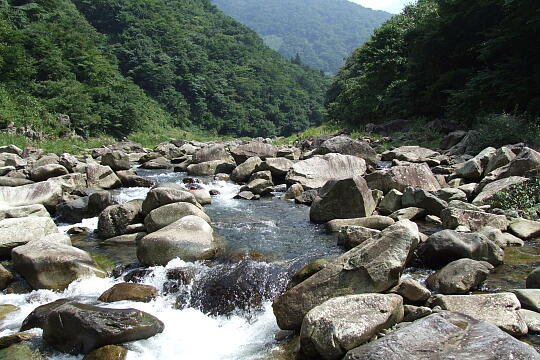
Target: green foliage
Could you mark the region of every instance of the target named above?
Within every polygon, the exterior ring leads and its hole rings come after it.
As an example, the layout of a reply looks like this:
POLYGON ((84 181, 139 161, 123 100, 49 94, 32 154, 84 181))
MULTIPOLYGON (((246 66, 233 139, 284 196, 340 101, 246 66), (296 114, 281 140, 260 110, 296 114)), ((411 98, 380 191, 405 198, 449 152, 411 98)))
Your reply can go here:
POLYGON ((63 153, 78 154, 83 153, 85 149, 90 149, 114 143, 115 139, 111 137, 104 137, 106 136, 91 138, 84 141, 72 139, 56 139, 41 141, 32 141, 22 135, 12 134, 0 133, 0 144, 12 144, 17 146, 21 149, 25 147, 30 146, 42 149, 48 153, 55 153, 59 155, 63 153))
POLYGON ((212 0, 222 11, 258 32, 264 39, 266 44, 287 58, 293 58, 298 54, 303 63, 325 72, 335 74, 342 65, 344 58, 348 57, 357 46, 369 39, 374 29, 390 18, 391 14, 381 11, 375 11, 345 0, 212 0))
POLYGON ((366 44, 356 50, 336 77, 327 94, 327 107, 330 120, 351 126, 359 127, 369 122, 376 122, 403 117, 413 118, 424 117, 430 118, 441 117, 456 121, 465 126, 471 126, 487 114, 511 113, 526 116, 528 122, 537 122, 540 115, 540 49, 537 44, 540 31, 540 3, 535 0, 485 0, 479 1, 457 0, 419 0, 417 4, 406 7, 403 13, 387 21, 366 44))
POLYGON ((498 208, 510 210, 516 210, 529 217, 537 218, 540 213, 540 175, 536 175, 529 180, 522 183, 513 185, 507 190, 495 194, 492 205, 498 208))

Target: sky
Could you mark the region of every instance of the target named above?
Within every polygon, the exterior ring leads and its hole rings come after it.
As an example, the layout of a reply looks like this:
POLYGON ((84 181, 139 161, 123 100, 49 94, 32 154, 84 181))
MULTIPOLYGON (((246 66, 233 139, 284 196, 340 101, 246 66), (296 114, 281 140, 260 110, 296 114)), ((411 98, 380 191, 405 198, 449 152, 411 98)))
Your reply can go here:
POLYGON ((400 13, 404 6, 412 2, 412 0, 348 0, 357 3, 365 7, 370 8, 377 10, 383 10, 395 14, 400 13))

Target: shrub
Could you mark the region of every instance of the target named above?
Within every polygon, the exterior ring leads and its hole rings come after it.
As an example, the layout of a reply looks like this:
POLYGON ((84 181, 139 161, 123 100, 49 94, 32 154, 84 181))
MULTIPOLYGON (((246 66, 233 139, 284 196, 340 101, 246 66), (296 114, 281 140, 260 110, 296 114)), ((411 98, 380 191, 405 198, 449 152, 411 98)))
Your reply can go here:
POLYGON ((496 193, 492 205, 499 208, 507 210, 516 210, 527 217, 538 218, 540 210, 540 174, 537 174, 529 180, 525 182, 511 186, 509 189, 496 193))

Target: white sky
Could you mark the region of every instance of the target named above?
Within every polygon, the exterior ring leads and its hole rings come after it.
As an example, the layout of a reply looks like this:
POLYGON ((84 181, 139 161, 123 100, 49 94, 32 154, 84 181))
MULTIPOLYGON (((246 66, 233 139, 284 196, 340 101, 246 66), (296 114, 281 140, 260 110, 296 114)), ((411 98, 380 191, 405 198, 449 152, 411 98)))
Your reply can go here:
POLYGON ((357 3, 365 7, 370 8, 377 10, 383 10, 392 13, 396 14, 402 11, 404 6, 412 2, 412 0, 348 0, 357 3))

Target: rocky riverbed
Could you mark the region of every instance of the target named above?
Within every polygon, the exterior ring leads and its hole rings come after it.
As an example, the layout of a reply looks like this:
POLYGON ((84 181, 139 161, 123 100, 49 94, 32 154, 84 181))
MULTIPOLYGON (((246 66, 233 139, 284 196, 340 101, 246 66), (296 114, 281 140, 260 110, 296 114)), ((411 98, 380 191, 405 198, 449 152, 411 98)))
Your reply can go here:
POLYGON ((172 140, 149 150, 129 141, 88 151, 84 156, 46 154, 35 148, 0 147, 0 349, 0 359, 179 359, 264 359, 285 358, 318 359, 424 359, 427 351, 439 358, 540 359, 534 346, 540 326, 540 261, 540 222, 521 218, 519 213, 492 208, 493 194, 533 177, 540 168, 540 153, 521 144, 469 154, 467 133, 452 133, 444 140, 445 149, 437 152, 412 145, 382 152, 367 140, 353 140, 345 136, 322 136, 280 148, 263 139, 210 143, 172 140))

